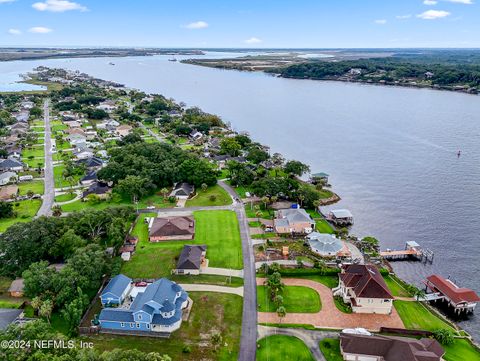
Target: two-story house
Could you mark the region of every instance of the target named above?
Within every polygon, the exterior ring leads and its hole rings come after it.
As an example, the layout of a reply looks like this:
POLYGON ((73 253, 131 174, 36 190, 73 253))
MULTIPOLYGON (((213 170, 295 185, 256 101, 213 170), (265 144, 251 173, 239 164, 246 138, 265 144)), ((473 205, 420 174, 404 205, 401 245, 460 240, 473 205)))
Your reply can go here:
POLYGON ((182 312, 188 305, 188 295, 180 285, 165 278, 161 278, 145 287, 138 287, 134 286, 126 298, 125 303, 116 308, 104 308, 100 313, 98 320, 103 331, 142 334, 148 335, 152 332, 164 333, 168 334, 180 328, 182 321, 182 312))
POLYGON ((360 265, 352 264, 342 268, 342 272, 339 276, 339 286, 333 290, 335 296, 341 296, 344 302, 350 304, 354 313, 360 313, 391 314, 394 298, 387 286, 378 268, 372 265, 360 265))
POLYGON ((315 222, 312 218, 304 209, 300 208, 291 208, 289 209, 282 209, 275 212, 274 227, 276 233, 283 234, 308 234, 312 232, 315 228, 315 222))

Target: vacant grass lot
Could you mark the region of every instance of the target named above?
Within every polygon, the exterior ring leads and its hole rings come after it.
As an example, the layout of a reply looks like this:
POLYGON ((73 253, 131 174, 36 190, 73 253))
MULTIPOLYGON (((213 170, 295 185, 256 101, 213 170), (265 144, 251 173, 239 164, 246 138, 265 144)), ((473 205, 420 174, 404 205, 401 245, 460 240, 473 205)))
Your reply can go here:
POLYGON ((242 313, 242 298, 235 295, 206 292, 188 292, 193 301, 193 307, 188 321, 184 321, 180 329, 173 333, 171 337, 167 339, 129 336, 97 335, 90 337, 82 337, 81 340, 87 340, 94 343, 94 347, 100 350, 109 350, 120 348, 125 350, 136 349, 146 352, 157 352, 161 354, 167 354, 174 360, 191 361, 204 360, 237 361, 239 349, 242 313), (215 332, 219 332, 222 337, 222 343, 216 352, 210 342, 211 335, 215 332), (185 345, 191 348, 189 353, 182 352, 185 345))
POLYGON ((424 306, 419 302, 403 301, 395 300, 394 305, 399 315, 407 329, 417 329, 430 331, 434 331, 440 329, 453 329, 450 325, 432 313, 424 306))
POLYGON ((314 359, 305 343, 296 337, 280 335, 272 335, 274 336, 269 336, 262 339, 257 342, 257 350, 256 361, 271 361, 275 360, 290 361, 313 361, 314 359))
POLYGON ((44 151, 44 147, 33 147, 30 149, 24 149, 22 152, 22 157, 26 159, 27 159, 32 156, 36 158, 43 158, 45 154, 44 151))
POLYGON ((200 211, 194 212, 195 222, 195 239, 191 241, 173 241, 153 243, 148 242, 148 228, 144 221, 145 217, 155 217, 156 213, 141 214, 132 233, 140 239, 136 251, 131 260, 123 265, 122 272, 130 277, 149 278, 167 277, 175 267, 176 263, 184 244, 207 244, 207 257, 209 261, 209 266, 214 267, 241 269, 242 265, 241 243, 236 215, 233 211, 200 211))
POLYGON ((41 200, 36 199, 34 200, 27 200, 18 202, 14 202, 14 210, 17 214, 17 217, 13 218, 5 218, 0 220, 0 232, 4 232, 7 228, 16 223, 24 222, 28 222, 32 220, 32 219, 36 214, 41 205, 41 200))
POLYGON ((186 204, 187 207, 202 206, 219 206, 228 205, 232 203, 232 199, 226 191, 218 185, 208 188, 206 191, 199 189, 198 188, 196 196, 192 199, 188 200, 186 204), (216 198, 213 200, 209 199, 213 196, 216 198))
POLYGON ((40 180, 34 180, 36 181, 22 182, 18 184, 19 190, 19 194, 22 195, 27 195, 28 191, 32 191, 36 194, 44 194, 44 182, 40 180))
POLYGON ((43 168, 44 166, 44 158, 32 159, 22 158, 22 162, 26 164, 30 168, 43 168))
MULTIPOLYGON (((285 286, 281 294, 283 298, 283 304, 286 309, 287 313, 297 312, 302 313, 315 313, 321 311, 321 302, 319 294, 314 290, 310 288, 301 286, 285 286)), ((270 299, 269 293, 266 286, 257 286, 257 298, 258 308, 260 312, 276 312, 277 307, 275 305, 270 299)))
MULTIPOLYGON (((65 168, 63 165, 56 165, 58 166, 54 166, 54 176, 55 188, 63 188, 72 186, 63 178, 63 172, 65 168)), ((82 177, 81 175, 76 175, 72 177, 75 182, 76 185, 82 177)))

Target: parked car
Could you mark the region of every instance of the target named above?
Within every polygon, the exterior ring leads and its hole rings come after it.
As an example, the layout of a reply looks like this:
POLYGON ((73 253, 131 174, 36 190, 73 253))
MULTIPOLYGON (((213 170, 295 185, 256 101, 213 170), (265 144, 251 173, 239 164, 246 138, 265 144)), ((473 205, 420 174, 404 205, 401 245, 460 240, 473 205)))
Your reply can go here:
POLYGON ((137 287, 146 287, 148 285, 147 282, 146 282, 140 281, 142 282, 136 282, 135 285, 137 287))
POLYGON ((156 208, 154 207, 156 206, 147 206, 147 209, 151 210, 156 208))

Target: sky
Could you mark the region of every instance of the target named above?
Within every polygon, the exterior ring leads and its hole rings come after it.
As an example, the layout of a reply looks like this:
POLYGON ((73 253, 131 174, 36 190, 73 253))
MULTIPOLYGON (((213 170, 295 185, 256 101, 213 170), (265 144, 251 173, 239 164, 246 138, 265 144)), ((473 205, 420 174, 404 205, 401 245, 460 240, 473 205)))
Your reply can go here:
POLYGON ((426 47, 473 48, 480 47, 480 0, 77 0, 0 0, 0 46, 110 46, 212 48, 390 48, 426 47))

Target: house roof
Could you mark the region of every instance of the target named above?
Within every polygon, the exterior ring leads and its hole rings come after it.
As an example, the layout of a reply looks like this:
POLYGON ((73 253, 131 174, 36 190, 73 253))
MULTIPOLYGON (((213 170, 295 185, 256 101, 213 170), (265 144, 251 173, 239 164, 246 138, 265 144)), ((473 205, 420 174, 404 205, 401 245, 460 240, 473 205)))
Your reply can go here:
POLYGON ((188 183, 184 182, 180 182, 178 183, 177 183, 171 193, 171 195, 176 196, 188 196, 193 193, 194 189, 194 186, 188 183))
POLYGON ((23 167, 24 165, 23 163, 19 161, 14 159, 9 158, 1 161, 0 162, 0 170, 1 168, 5 169, 8 168, 23 167))
POLYGON ((202 261, 202 253, 206 251, 206 245, 185 245, 180 255, 179 259, 177 263, 177 269, 199 269, 202 261))
POLYGON ((317 172, 319 173, 314 173, 310 175, 313 177, 319 177, 317 178, 329 177, 329 174, 322 172, 317 172))
POLYGON ((343 249, 343 243, 341 240, 330 234, 324 234, 316 232, 312 232, 306 237, 311 248, 313 248, 321 254, 325 255, 334 254, 338 252, 343 249))
POLYGON ((111 279, 107 285, 102 292, 102 296, 107 293, 111 293, 116 296, 120 297, 127 287, 131 284, 132 280, 128 277, 122 274, 119 274, 111 279))
POLYGON ((352 264, 345 267, 340 277, 346 287, 352 287, 356 296, 364 298, 373 298, 394 299, 377 267, 370 265, 356 265, 352 264))
POLYGON ((95 157, 91 157, 83 159, 77 161, 78 164, 85 164, 85 165, 87 168, 100 167, 103 165, 103 160, 99 158, 94 156, 95 157))
POLYGON ((81 182, 92 180, 97 180, 97 172, 95 171, 89 171, 81 180, 81 182))
POLYGON ((88 189, 83 192, 82 196, 85 197, 89 195, 90 194, 97 194, 99 195, 108 193, 111 189, 107 184, 102 182, 97 181, 90 185, 88 189))
POLYGON ((336 210, 331 210, 330 213, 336 218, 353 218, 353 216, 351 212, 349 210, 345 209, 338 209, 336 210))
POLYGON ((102 309, 99 315, 99 320, 102 321, 107 321, 128 322, 134 322, 133 314, 131 311, 122 309, 114 308, 106 308, 102 309))
POLYGON ((173 236, 188 235, 194 235, 194 218, 191 216, 179 216, 175 217, 155 218, 153 221, 149 231, 149 236, 152 237, 173 236))
POLYGON ((9 179, 13 177, 15 177, 18 175, 14 172, 12 172, 6 171, 8 172, 4 172, 0 174, 0 180, 7 179, 9 179))
POLYGON ((310 216, 304 209, 300 208, 291 208, 287 209, 280 209, 277 213, 277 220, 280 219, 286 219, 288 222, 288 224, 303 223, 307 222, 308 223, 313 223, 313 219, 310 216))
POLYGON ((19 309, 6 309, 0 308, 0 330, 4 330, 22 314, 23 310, 19 309))
POLYGON ((350 334, 342 333, 340 336, 340 342, 341 348, 344 353, 382 357, 382 360, 389 361, 440 361, 445 352, 436 340, 424 338, 419 340, 412 338, 363 335, 357 334, 350 334))
POLYGON ((148 285, 143 293, 139 293, 131 305, 130 310, 137 312, 141 310, 145 311, 144 306, 147 305, 151 307, 150 314, 154 313, 155 311, 168 312, 173 311, 172 305, 175 301, 175 307, 180 309, 182 303, 188 296, 181 286, 165 278, 161 278, 153 283, 148 285), (181 292, 180 298, 177 298, 177 292, 181 292))
POLYGON ((466 302, 470 303, 475 302, 480 302, 480 297, 476 293, 476 292, 470 289, 458 287, 455 283, 436 274, 426 277, 430 284, 434 286, 440 292, 445 295, 451 300, 456 303, 466 302))

